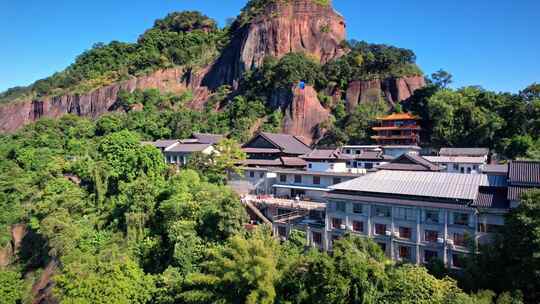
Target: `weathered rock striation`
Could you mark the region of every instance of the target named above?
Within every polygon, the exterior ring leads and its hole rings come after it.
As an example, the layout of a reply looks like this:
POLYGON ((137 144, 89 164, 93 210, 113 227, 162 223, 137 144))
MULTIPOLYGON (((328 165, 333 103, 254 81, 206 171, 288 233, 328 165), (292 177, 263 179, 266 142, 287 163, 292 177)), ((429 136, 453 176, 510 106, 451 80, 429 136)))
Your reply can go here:
POLYGON ((261 65, 266 57, 271 56, 279 59, 290 52, 302 52, 314 57, 323 64, 344 54, 346 50, 341 47, 341 43, 346 37, 346 26, 344 18, 333 9, 332 5, 321 5, 311 0, 292 0, 273 3, 267 6, 262 14, 240 28, 234 34, 230 43, 204 80, 203 84, 213 89, 223 84, 236 85, 236 81, 241 77, 244 72, 261 65))
POLYGON ((348 111, 353 111, 356 105, 381 100, 381 98, 393 106, 400 102, 409 98, 413 95, 415 91, 425 86, 425 80, 423 76, 409 76, 411 77, 395 78, 391 78, 380 80, 379 79, 366 81, 352 81, 349 85, 346 94, 347 107, 348 111))
POLYGON ((323 122, 327 121, 330 116, 330 111, 322 106, 317 96, 317 93, 312 86, 307 86, 303 89, 297 87, 293 89, 290 103, 285 108, 285 113, 283 125, 283 132, 305 138, 308 142, 309 145, 313 139, 319 138, 322 134, 320 133, 321 129, 320 127, 323 122))
POLYGON ((120 90, 132 91, 139 89, 158 89, 164 92, 182 93, 188 89, 193 90, 195 98, 192 103, 194 107, 209 96, 208 90, 200 85, 202 78, 199 73, 195 73, 177 68, 172 69, 159 70, 149 75, 131 79, 100 88, 85 94, 66 95, 0 105, 0 132, 10 132, 43 117, 56 118, 69 114, 94 118, 113 110, 120 90))

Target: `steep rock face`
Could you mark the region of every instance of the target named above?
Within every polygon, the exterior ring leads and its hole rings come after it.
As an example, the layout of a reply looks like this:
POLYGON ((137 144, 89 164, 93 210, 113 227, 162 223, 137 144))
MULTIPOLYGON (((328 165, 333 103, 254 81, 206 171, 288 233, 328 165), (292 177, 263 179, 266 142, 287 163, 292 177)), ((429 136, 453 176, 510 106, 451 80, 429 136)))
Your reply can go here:
POLYGON ((16 224, 11 227, 11 240, 9 244, 4 248, 0 249, 0 268, 5 267, 11 264, 16 258, 24 237, 26 236, 27 230, 25 224, 16 224))
POLYGON ((164 92, 170 92, 179 93, 192 88, 195 98, 193 102, 194 106, 201 103, 209 94, 208 90, 200 85, 202 78, 200 74, 175 68, 157 71, 147 76, 135 78, 97 89, 86 94, 78 95, 66 95, 0 105, 0 132, 10 132, 15 130, 42 117, 57 118, 67 114, 73 114, 86 117, 95 118, 109 111, 113 110, 113 106, 117 100, 118 92, 124 90, 132 92, 136 89, 158 89, 164 92))
POLYGON ((395 78, 390 78, 382 80, 358 81, 354 81, 349 84, 346 94, 347 105, 348 111, 352 111, 359 104, 371 102, 379 100, 382 97, 392 106, 411 97, 415 91, 425 86, 425 80, 423 76, 409 76, 411 77, 395 78))
POLYGON ((310 141, 321 136, 320 131, 320 125, 328 119, 330 115, 330 111, 322 106, 317 96, 317 93, 312 86, 306 86, 305 89, 295 88, 292 93, 292 99, 285 109, 285 113, 283 125, 283 132, 289 134, 300 136, 310 141))
POLYGON ((291 52, 304 52, 318 59, 321 63, 325 63, 344 54, 345 50, 341 48, 340 43, 346 38, 345 23, 344 18, 334 10, 331 4, 327 6, 317 4, 311 0, 292 0, 274 3, 268 6, 262 14, 238 30, 233 37, 230 44, 205 78, 204 85, 214 88, 222 84, 234 85, 245 71, 261 65, 265 57, 270 56, 280 58, 291 52))

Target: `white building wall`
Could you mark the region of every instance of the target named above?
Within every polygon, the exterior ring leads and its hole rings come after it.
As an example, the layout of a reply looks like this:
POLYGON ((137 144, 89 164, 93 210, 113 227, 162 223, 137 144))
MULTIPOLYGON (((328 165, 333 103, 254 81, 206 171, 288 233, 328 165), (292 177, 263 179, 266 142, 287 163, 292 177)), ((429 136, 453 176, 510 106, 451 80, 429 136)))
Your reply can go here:
POLYGON ((383 204, 351 200, 338 199, 330 197, 327 210, 326 228, 327 234, 325 247, 328 251, 332 249, 332 239, 347 232, 360 236, 369 237, 379 244, 384 244, 386 254, 394 260, 400 260, 400 253, 401 247, 409 248, 410 252, 409 262, 419 264, 423 263, 427 251, 436 252, 439 259, 451 266, 453 253, 464 254, 468 253, 468 248, 464 246, 452 246, 454 233, 473 237, 477 236, 476 227, 479 217, 471 210, 436 209, 419 207, 403 206, 392 204, 383 204), (453 221, 453 213, 467 213, 468 219, 468 225, 459 225, 453 221), (376 206, 391 207, 391 215, 387 217, 375 213, 376 206), (351 231, 355 220, 362 222, 365 226, 362 232, 351 231), (426 212, 435 210, 439 213, 436 221, 427 221, 426 212), (426 231, 433 231, 437 233, 437 239, 429 242, 426 238, 426 231), (345 226, 336 228, 332 227, 333 218, 341 218, 345 226), (399 232, 401 227, 410 229, 410 238, 405 238, 399 232), (362 213, 353 213, 353 206, 356 202, 362 204, 362 213), (376 234, 376 228, 378 224, 387 226, 384 233, 376 234), (399 209, 405 209, 409 210, 407 218, 401 218, 399 209), (338 202, 345 202, 345 211, 338 209, 338 202))

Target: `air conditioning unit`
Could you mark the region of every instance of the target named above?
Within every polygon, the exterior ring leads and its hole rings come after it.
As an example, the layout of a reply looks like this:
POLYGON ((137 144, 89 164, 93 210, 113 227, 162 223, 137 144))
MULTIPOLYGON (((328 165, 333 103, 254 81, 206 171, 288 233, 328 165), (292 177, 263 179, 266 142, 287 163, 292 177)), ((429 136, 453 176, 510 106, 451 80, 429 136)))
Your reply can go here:
POLYGON ((447 242, 448 245, 450 246, 454 246, 454 241, 452 239, 448 239, 447 242))
POLYGON ((385 232, 386 236, 392 236, 392 232, 388 230, 385 232))
POLYGON ((345 224, 341 224, 340 227, 341 230, 345 230, 346 229, 346 225, 345 224))
POLYGON ((399 238, 400 237, 400 233, 397 231, 395 232, 394 233, 394 237, 399 238))
POLYGON ((441 243, 440 244, 444 243, 444 238, 437 238, 437 243, 441 243))
POLYGON ((348 225, 347 228, 347 230, 352 231, 353 231, 353 226, 352 225, 348 225))

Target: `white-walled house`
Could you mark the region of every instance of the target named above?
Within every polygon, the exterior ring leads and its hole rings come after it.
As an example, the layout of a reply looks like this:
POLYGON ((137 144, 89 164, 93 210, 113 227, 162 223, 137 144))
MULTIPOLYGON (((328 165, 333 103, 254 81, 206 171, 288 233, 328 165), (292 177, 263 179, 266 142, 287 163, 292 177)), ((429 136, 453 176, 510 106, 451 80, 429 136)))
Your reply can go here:
POLYGON ((143 144, 151 145, 159 149, 162 153, 167 163, 179 166, 185 166, 189 160, 190 156, 195 153, 201 153, 207 155, 211 155, 212 153, 216 153, 215 145, 223 139, 222 135, 198 133, 194 133, 190 139, 176 139, 158 140, 154 142, 143 142, 143 144))
POLYGON ((482 173, 483 166, 487 164, 487 157, 479 156, 475 157, 467 156, 422 156, 427 160, 440 166, 441 166, 443 172, 459 173, 466 174, 478 174, 482 173))

